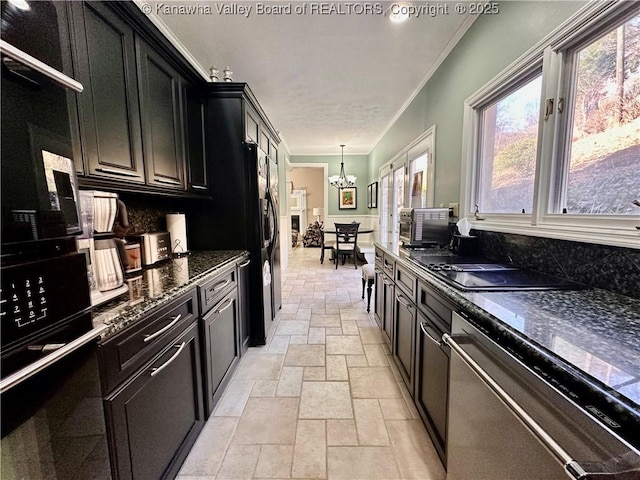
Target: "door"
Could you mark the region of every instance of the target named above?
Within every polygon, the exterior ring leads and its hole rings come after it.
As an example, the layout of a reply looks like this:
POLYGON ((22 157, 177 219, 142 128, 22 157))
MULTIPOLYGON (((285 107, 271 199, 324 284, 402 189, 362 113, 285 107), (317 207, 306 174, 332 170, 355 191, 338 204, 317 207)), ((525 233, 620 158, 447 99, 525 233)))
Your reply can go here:
POLYGON ((173 478, 196 438, 204 423, 204 419, 198 323, 194 322, 184 333, 180 335, 158 356, 139 372, 135 378, 105 400, 108 424, 111 430, 115 477, 121 479, 148 479, 173 478))
POLYGON ((129 182, 144 183, 144 171, 135 52, 133 29, 102 3, 94 2, 71 2, 71 7, 76 41, 78 78, 84 87, 83 93, 79 95, 82 144, 89 175, 129 182))
POLYGON ((250 312, 249 267, 251 260, 247 259, 238 265, 238 297, 240 336, 240 351, 241 355, 245 352, 249 345, 251 333, 250 312))
POLYGON ((184 127, 183 131, 184 145, 185 161, 187 168, 187 188, 192 191, 203 193, 208 191, 206 152, 205 146, 206 142, 205 133, 205 101, 197 92, 195 88, 184 83, 182 92, 184 119, 184 127))
POLYGON ((450 350, 441 340, 443 333, 448 330, 439 321, 427 316, 419 309, 414 327, 415 337, 415 371, 414 402, 440 457, 442 461, 446 466, 447 413, 448 409, 449 371, 449 364, 450 350))
POLYGON ((138 62, 138 75, 141 99, 141 114, 147 184, 165 188, 184 189, 184 170, 181 133, 180 92, 180 79, 177 72, 170 66, 168 62, 140 38, 136 38, 136 50, 138 62))
POLYGON ((233 290, 228 294, 202 319, 204 334, 204 353, 207 400, 207 409, 208 415, 212 412, 218 400, 222 394, 227 381, 229 380, 228 375, 239 358, 238 337, 239 333, 237 291, 233 290))
POLYGON ((410 299, 403 294, 400 290, 396 288, 394 298, 394 326, 393 345, 392 352, 401 375, 409 391, 413 393, 414 351, 414 334, 417 309, 410 299))

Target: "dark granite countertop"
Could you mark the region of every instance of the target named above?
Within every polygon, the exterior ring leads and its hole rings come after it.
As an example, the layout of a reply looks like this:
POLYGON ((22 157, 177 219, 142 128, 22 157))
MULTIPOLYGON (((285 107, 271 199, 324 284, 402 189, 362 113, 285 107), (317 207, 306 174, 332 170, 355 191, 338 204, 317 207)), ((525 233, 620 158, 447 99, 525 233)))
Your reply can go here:
POLYGON ((204 282, 217 275, 219 271, 239 260, 248 252, 240 250, 217 250, 215 251, 194 251, 190 255, 172 259, 162 262, 151 268, 145 268, 141 271, 127 276, 129 291, 104 304, 95 307, 92 312, 94 326, 105 324, 110 328, 103 338, 110 336, 144 317, 152 310, 190 290, 200 283, 204 282))
MULTIPOLYGON (((375 245, 403 260, 405 264, 442 294, 458 305, 471 316, 493 329, 499 343, 511 350, 521 348, 528 356, 542 359, 565 374, 580 384, 578 390, 585 389, 601 399, 604 406, 640 425, 640 300, 599 289, 538 291, 476 292, 458 290, 441 281, 429 271, 407 259, 407 252, 396 243, 384 244, 375 245)), ((430 252, 422 250, 419 255, 450 255, 447 251, 435 249, 430 252)))

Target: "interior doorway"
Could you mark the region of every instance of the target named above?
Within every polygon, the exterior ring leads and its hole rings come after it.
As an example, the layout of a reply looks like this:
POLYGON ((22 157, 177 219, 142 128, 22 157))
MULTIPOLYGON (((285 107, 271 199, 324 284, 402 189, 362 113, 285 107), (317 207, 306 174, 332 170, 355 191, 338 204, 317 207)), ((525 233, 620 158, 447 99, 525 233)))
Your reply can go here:
POLYGON ((287 181, 291 183, 291 193, 301 190, 305 190, 305 210, 304 214, 300 214, 294 207, 292 199, 289 203, 290 208, 289 216, 294 215, 300 215, 300 233, 303 234, 311 223, 319 219, 313 213, 314 209, 321 209, 320 221, 324 222, 327 217, 327 198, 328 194, 327 187, 328 164, 312 163, 296 163, 291 165, 291 169, 287 173, 287 181))

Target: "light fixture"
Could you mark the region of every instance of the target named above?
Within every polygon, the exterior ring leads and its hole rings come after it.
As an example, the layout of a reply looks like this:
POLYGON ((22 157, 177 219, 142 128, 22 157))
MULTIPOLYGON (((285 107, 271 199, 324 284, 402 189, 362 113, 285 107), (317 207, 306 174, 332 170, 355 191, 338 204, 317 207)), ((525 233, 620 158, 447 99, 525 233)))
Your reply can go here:
POLYGON ((398 3, 394 3, 390 6, 389 11, 389 18, 391 22, 396 23, 401 23, 409 19, 409 12, 416 7, 413 7, 410 3, 404 2, 400 2, 398 3))
POLYGON ((331 185, 339 189, 355 186, 356 181, 356 177, 352 175, 345 175, 344 168, 344 149, 345 145, 343 144, 339 146, 342 148, 342 156, 340 174, 339 176, 334 175, 329 177, 329 181, 331 185))
POLYGON ((9 3, 21 10, 26 11, 30 10, 30 6, 26 0, 9 0, 9 3))
POLYGON ((323 209, 321 208, 316 208, 314 207, 312 211, 313 215, 317 217, 317 221, 320 225, 321 223, 320 217, 323 216, 323 209))

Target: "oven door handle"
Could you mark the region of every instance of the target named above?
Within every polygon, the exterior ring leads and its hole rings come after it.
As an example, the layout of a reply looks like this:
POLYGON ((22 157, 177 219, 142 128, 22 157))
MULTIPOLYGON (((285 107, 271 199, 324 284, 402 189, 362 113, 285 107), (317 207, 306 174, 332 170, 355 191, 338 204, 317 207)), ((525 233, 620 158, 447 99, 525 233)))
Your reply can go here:
POLYGON ((103 324, 95 328, 58 349, 18 371, 8 376, 0 381, 0 394, 1 394, 19 384, 53 364, 71 353, 101 336, 107 331, 109 327, 103 324))
POLYGON ((444 341, 460 358, 504 404, 532 433, 563 465, 566 472, 572 477, 576 479, 582 479, 587 477, 587 473, 580 465, 577 461, 573 459, 567 451, 563 448, 501 387, 449 334, 445 333, 442 337, 444 341))

